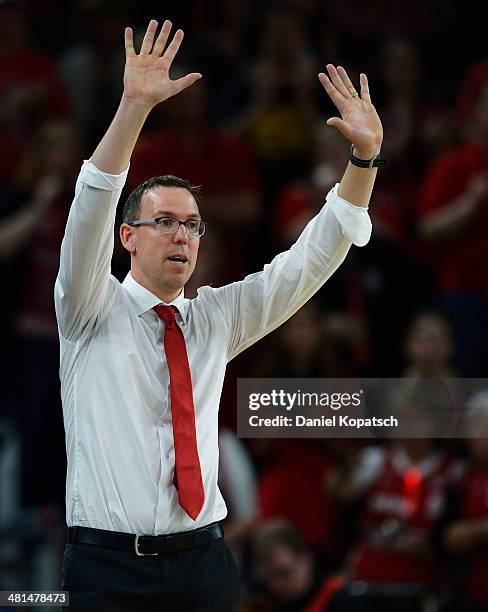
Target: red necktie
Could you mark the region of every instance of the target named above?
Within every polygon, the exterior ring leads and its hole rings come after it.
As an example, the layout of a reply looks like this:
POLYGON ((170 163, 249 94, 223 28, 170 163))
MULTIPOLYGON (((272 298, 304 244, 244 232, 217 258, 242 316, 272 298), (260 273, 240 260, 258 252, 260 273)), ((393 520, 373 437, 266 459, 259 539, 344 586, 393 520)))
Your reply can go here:
POLYGON ((175 485, 178 491, 179 503, 191 518, 195 521, 203 505, 205 497, 198 453, 191 376, 184 336, 176 321, 176 307, 159 305, 154 308, 158 316, 165 322, 164 345, 170 379, 170 387, 171 407, 175 453, 175 485))

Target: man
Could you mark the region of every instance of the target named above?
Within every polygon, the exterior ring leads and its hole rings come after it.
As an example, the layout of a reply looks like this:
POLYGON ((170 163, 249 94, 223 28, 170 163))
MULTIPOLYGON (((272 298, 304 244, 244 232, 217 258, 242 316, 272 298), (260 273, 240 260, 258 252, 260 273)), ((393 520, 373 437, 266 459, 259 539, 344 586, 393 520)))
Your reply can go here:
POLYGON ((324 612, 329 609, 329 605, 336 591, 341 588, 343 581, 338 575, 327 575, 316 559, 297 527, 285 519, 273 519, 261 525, 254 538, 253 547, 255 561, 261 581, 260 589, 239 606, 239 612, 246 612, 250 610, 268 610, 274 612, 324 612))
MULTIPOLYGON (((372 231, 367 210, 376 170, 349 165, 339 187, 328 196, 328 203, 306 229, 291 250, 277 256, 264 270, 239 282, 217 289, 203 286, 194 300, 184 299, 183 289, 195 267, 200 239, 205 229, 196 201, 194 188, 181 178, 161 177, 134 190, 126 205, 119 237, 131 256, 131 270, 122 285, 110 273, 115 209, 127 174, 130 157, 146 117, 157 104, 192 85, 202 75, 194 73, 173 81, 167 75, 184 35, 179 29, 164 52, 172 24, 167 20, 156 38, 157 21, 150 21, 139 55, 135 53, 131 28, 125 31, 126 57, 123 98, 110 127, 79 176, 63 242, 55 295, 61 346, 60 372, 68 458, 67 501, 68 542, 63 565, 63 587, 71 592, 71 611, 207 610, 215 612, 232 610, 236 598, 237 573, 219 523, 227 511, 217 485, 218 459, 217 415, 226 362, 290 317, 323 284, 344 259, 352 243, 364 245, 372 231)), ((344 70, 328 66, 331 82, 323 73, 318 77, 344 117, 328 120, 354 143, 356 157, 369 160, 379 153, 382 137, 381 123, 370 101, 366 76, 361 75, 361 97, 356 93, 344 70)))

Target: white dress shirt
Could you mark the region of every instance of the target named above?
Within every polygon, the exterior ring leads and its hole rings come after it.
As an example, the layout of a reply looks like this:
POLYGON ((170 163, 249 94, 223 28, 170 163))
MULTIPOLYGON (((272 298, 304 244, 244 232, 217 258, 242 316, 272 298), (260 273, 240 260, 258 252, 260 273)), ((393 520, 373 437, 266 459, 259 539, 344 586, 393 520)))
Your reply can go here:
POLYGON ((156 535, 194 529, 226 517, 226 506, 218 487, 218 410, 227 362, 288 319, 318 290, 343 261, 352 243, 361 246, 368 242, 372 226, 366 209, 344 201, 337 194, 337 186, 330 192, 320 213, 311 220, 291 249, 276 256, 263 270, 222 288, 203 286, 194 300, 184 298, 183 291, 172 303, 179 309, 178 321, 185 337, 193 385, 197 440, 205 494, 204 507, 194 522, 179 505, 173 475, 175 462, 169 390, 169 377, 163 344, 164 323, 151 309, 162 301, 134 280, 129 272, 122 284, 110 273, 116 206, 128 172, 113 176, 99 171, 93 164, 85 161, 79 176, 61 250, 60 268, 55 287, 55 302, 60 338, 60 373, 68 464, 66 494, 68 527, 76 525, 124 532, 156 535))

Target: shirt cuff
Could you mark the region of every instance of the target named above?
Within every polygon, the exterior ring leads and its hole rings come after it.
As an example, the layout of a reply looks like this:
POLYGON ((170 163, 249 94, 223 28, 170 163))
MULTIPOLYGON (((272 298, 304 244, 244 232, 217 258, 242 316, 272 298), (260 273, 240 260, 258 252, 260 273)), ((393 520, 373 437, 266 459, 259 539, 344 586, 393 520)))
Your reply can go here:
POLYGON ((337 220, 341 226, 343 235, 355 245, 360 247, 366 245, 369 241, 372 231, 372 226, 367 207, 363 207, 352 204, 340 197, 337 193, 339 184, 336 184, 330 191, 326 197, 326 201, 330 206, 334 213, 337 220))
POLYGON ((100 171, 90 160, 84 160, 80 174, 79 181, 95 188, 110 191, 115 191, 123 188, 126 181, 130 165, 121 173, 117 175, 110 174, 100 171))

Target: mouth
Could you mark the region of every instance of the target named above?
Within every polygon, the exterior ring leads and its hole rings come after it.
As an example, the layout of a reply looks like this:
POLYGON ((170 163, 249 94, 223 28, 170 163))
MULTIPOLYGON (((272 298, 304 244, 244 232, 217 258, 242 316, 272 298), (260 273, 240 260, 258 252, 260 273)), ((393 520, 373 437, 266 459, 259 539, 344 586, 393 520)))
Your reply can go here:
POLYGON ((185 266, 188 262, 188 258, 184 255, 174 255, 169 257, 166 259, 180 266, 185 266))

